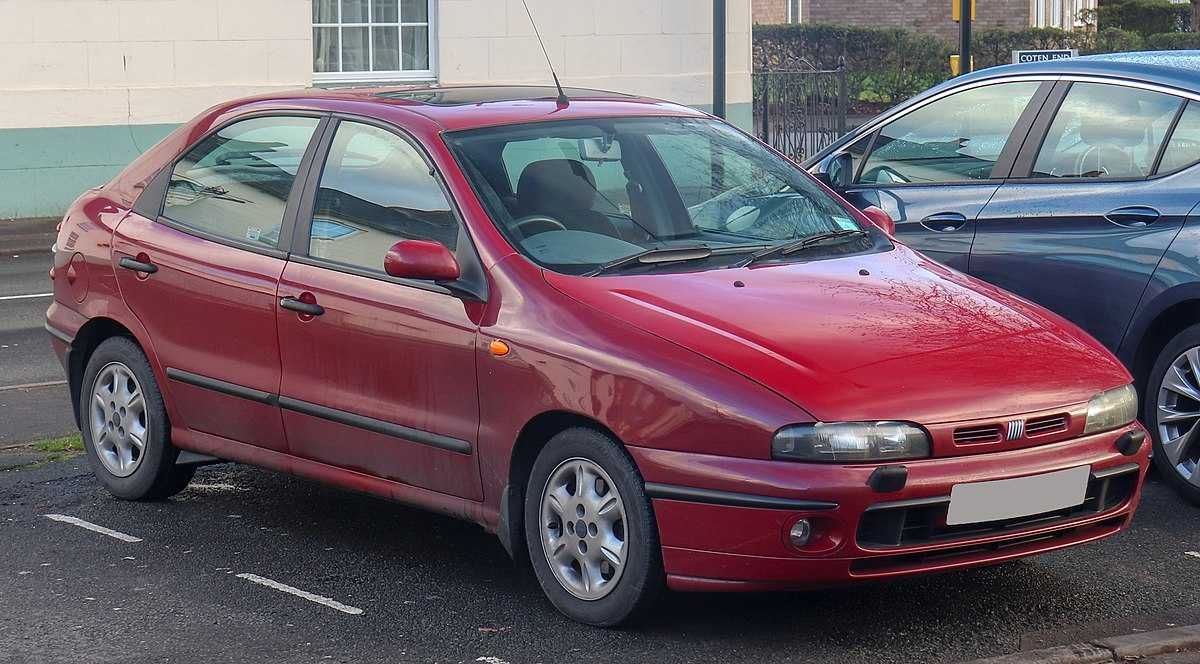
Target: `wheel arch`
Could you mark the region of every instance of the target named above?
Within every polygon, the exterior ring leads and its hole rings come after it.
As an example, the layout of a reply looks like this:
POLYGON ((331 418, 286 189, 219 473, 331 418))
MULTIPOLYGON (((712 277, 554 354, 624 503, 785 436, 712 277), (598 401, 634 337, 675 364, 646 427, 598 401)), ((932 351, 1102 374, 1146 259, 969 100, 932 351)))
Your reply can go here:
POLYGON ((1128 348, 1123 357, 1135 379, 1136 385, 1144 397, 1150 373, 1158 357, 1159 351, 1176 335, 1184 329, 1200 322, 1200 289, 1189 289, 1185 292, 1179 293, 1180 297, 1172 297, 1155 308, 1156 314, 1147 317, 1134 338, 1127 340, 1128 348))
POLYGON ((541 450, 557 434, 570 428, 581 427, 594 429, 608 436, 619 445, 625 444, 612 430, 594 418, 579 413, 563 410, 550 410, 537 414, 525 423, 514 442, 510 458, 507 479, 501 500, 497 535, 509 555, 515 560, 523 560, 528 554, 523 533, 523 521, 524 485, 541 450))
POLYGON ((67 368, 68 389, 71 397, 73 413, 77 426, 82 427, 80 416, 80 387, 89 359, 99 345, 107 339, 119 336, 128 338, 140 347, 143 347, 132 331, 127 327, 114 319, 105 317, 97 317, 89 320, 77 331, 71 344, 71 351, 68 357, 67 368))

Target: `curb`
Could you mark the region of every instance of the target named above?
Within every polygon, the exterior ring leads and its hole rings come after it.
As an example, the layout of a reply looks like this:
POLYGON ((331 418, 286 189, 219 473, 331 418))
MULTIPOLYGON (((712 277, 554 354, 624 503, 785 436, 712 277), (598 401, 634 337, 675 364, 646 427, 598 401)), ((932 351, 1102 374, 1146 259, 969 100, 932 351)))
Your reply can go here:
POLYGON ((0 255, 48 251, 55 240, 57 234, 55 228, 60 219, 54 218, 6 220, 0 221, 0 255))
POLYGON ((1200 624, 1148 632, 1131 634, 1081 643, 976 660, 968 664, 1109 664, 1133 661, 1158 655, 1186 652, 1200 652, 1200 624))

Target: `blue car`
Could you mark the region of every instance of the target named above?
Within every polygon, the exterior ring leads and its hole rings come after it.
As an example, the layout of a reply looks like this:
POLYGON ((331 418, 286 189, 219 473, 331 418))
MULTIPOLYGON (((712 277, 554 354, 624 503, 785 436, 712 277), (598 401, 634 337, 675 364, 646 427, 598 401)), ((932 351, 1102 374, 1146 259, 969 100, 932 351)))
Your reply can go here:
POLYGON ((876 206, 892 215, 900 239, 934 259, 1048 307, 1082 327, 1116 353, 1137 377, 1144 424, 1153 432, 1156 465, 1184 496, 1200 505, 1200 208, 1200 51, 1116 54, 991 68, 940 85, 879 116, 807 161, 805 166, 859 207, 876 206))

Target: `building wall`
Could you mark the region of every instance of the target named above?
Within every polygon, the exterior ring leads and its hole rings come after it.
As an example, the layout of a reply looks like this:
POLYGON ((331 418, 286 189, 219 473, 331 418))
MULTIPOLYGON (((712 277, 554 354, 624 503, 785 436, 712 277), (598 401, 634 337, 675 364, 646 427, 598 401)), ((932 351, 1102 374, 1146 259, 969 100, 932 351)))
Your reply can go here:
MULTIPOLYGON (((903 27, 934 34, 951 41, 957 40, 959 25, 952 21, 950 0, 856 0, 851 4, 843 0, 805 0, 803 21, 814 23, 830 23, 870 27, 888 26, 903 27)), ((1030 0, 977 0, 975 28, 980 29, 998 27, 1013 29, 1030 28, 1030 0)))
MULTIPOLYGON (((59 215, 78 193, 105 180, 179 124, 216 102, 254 93, 312 85, 312 0, 0 0, 0 159, 0 218, 59 215)), ((711 5, 704 0, 528 0, 564 84, 605 88, 656 96, 707 109, 711 101, 711 5)), ((549 82, 549 77, 520 0, 439 0, 435 3, 437 72, 442 83, 549 82)), ((750 0, 729 0, 727 97, 730 118, 745 127, 750 123, 750 0)))
POLYGON ((752 17, 754 23, 759 24, 778 24, 786 22, 787 14, 787 4, 788 0, 753 0, 752 17))

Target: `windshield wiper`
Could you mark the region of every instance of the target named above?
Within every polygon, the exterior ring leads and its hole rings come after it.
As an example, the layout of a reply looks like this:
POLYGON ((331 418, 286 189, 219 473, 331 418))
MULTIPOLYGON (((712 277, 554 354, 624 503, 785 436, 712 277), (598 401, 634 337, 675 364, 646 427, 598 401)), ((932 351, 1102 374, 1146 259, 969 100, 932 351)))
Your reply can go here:
POLYGON ((811 247, 836 241, 843 241, 853 237, 867 236, 867 232, 859 229, 843 229, 811 236, 790 242, 786 242, 755 252, 739 263, 734 267, 746 267, 765 259, 770 258, 789 255, 811 247))
POLYGON ((706 245, 689 245, 691 246, 653 248, 608 262, 587 273, 586 276, 595 276, 616 270, 635 264, 648 264, 707 259, 713 254, 713 250, 706 245))

